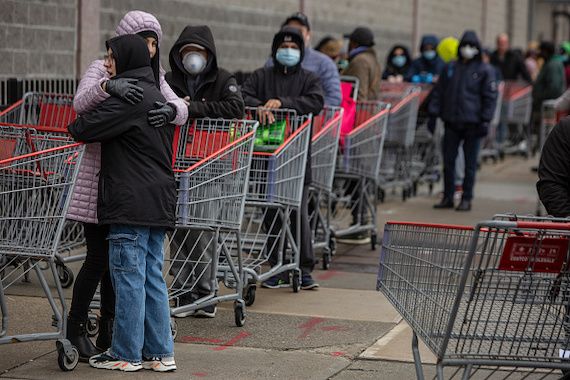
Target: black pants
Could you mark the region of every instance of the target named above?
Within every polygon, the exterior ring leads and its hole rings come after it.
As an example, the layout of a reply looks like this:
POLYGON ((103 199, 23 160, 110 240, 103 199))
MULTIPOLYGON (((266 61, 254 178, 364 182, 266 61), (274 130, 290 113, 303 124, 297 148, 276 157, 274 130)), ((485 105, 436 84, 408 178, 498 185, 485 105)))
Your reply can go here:
MULTIPOLYGON (((309 185, 304 185, 301 205, 300 210, 300 226, 301 234, 300 241, 296 239, 297 223, 297 211, 291 213, 290 224, 293 237, 299 242, 300 258, 300 268, 303 274, 309 274, 314 270, 315 262, 314 253, 312 243, 312 235, 308 210, 308 199, 309 185)), ((264 220, 264 225, 268 232, 272 236, 276 236, 282 228, 282 224, 280 220, 273 222, 278 212, 272 209, 267 211, 264 220)), ((278 258, 278 254, 277 249, 272 249, 269 255, 269 263, 273 266, 277 264, 278 258)), ((271 247, 278 246, 273 239, 269 239, 268 246, 271 247)))
POLYGON ((109 230, 108 226, 99 226, 95 224, 87 223, 83 223, 87 247, 87 251, 86 258, 81 269, 78 274, 74 284, 72 300, 70 311, 70 317, 75 320, 86 320, 88 317, 89 307, 100 281, 101 283, 100 291, 101 295, 101 319, 110 319, 114 318, 115 304, 115 297, 112 285, 109 271, 108 244, 107 237, 109 230))

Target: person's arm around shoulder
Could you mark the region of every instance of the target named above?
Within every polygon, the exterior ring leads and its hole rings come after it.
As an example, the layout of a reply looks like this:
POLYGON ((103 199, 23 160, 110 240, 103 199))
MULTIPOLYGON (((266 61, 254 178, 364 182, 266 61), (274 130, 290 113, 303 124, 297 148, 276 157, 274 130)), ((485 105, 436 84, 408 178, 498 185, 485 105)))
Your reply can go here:
POLYGON ((79 114, 83 114, 91 110, 111 96, 107 92, 103 90, 102 85, 105 81, 109 79, 104 64, 103 60, 97 60, 92 62, 81 79, 78 86, 76 93, 73 100, 73 104, 75 111, 79 114))
POLYGON ((565 118, 557 125, 553 129, 549 135, 542 150, 538 172, 539 181, 537 183, 537 188, 539 197, 549 214, 556 217, 570 217, 570 162, 568 158, 570 155, 570 118, 565 118))
POLYGON ((110 140, 124 133, 130 129, 132 124, 127 121, 131 118, 131 111, 133 106, 127 104, 115 97, 111 97, 100 104, 94 109, 77 118, 68 126, 68 130, 74 139, 77 141, 88 143, 95 142, 102 142, 110 140))

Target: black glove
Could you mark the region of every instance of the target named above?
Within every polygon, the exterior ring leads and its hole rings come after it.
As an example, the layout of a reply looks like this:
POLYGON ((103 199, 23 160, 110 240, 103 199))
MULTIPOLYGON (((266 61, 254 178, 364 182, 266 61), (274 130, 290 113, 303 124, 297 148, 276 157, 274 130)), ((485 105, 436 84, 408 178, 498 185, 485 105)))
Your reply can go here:
POLYGON ((176 109, 171 105, 167 103, 155 102, 154 105, 155 109, 151 110, 147 113, 148 121, 150 125, 157 128, 162 127, 173 121, 176 116, 176 109))
POLYGON ((106 82, 106 92, 111 95, 121 99, 131 104, 135 104, 143 100, 143 88, 136 86, 137 79, 120 78, 116 79, 111 79, 106 82))

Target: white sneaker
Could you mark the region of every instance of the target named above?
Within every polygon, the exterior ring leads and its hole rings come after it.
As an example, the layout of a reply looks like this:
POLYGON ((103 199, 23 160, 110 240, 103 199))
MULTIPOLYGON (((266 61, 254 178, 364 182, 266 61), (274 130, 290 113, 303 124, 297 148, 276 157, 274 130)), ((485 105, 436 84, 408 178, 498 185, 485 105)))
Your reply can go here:
POLYGON ((112 357, 107 350, 103 353, 93 356, 89 360, 89 364, 93 367, 99 369, 118 370, 126 372, 134 372, 142 369, 143 367, 140 362, 133 363, 112 357))
POLYGON ((158 372, 167 372, 176 370, 177 368, 173 357, 167 357, 165 358, 159 358, 143 359, 142 367, 147 370, 152 370, 158 372))

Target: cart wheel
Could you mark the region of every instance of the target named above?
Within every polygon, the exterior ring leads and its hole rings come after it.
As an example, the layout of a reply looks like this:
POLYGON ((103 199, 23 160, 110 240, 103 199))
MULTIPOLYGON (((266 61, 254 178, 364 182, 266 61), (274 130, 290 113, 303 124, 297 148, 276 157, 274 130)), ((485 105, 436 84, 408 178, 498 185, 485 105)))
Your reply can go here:
POLYGON ((251 306, 254 304, 256 296, 256 285, 254 284, 246 286, 245 293, 244 301, 246 306, 251 306))
POLYGON ((292 283, 293 292, 297 293, 300 291, 301 283, 301 277, 300 270, 293 270, 292 273, 292 279, 291 283, 292 283))
POLYGON ((89 337, 93 337, 97 335, 99 332, 99 321, 97 317, 98 316, 89 316, 86 326, 87 328, 87 333, 89 337))
POLYGON ((246 319, 245 306, 242 300, 242 302, 238 301, 237 300, 234 304, 234 309, 235 323, 237 327, 243 327, 246 319))
POLYGON ((74 281, 74 277, 73 273, 67 266, 64 265, 58 266, 58 273, 62 288, 68 288, 72 285, 74 281))
POLYGON ((384 203, 385 199, 385 191, 381 189, 379 189, 378 194, 378 198, 379 202, 384 203))
POLYGON ((408 189, 404 188, 402 191, 402 201, 405 202, 407 200, 408 196, 408 189))
POLYGON ((323 252, 322 263, 322 268, 323 270, 327 270, 330 269, 331 265, 331 256, 329 252, 325 252, 324 254, 323 252))
POLYGON ((331 258, 336 255, 336 241, 332 236, 329 240, 329 251, 331 258))
POLYGON ((430 182, 429 185, 429 194, 430 196, 434 194, 433 193, 434 186, 433 182, 430 182))
POLYGON ((412 196, 415 197, 417 196, 418 187, 418 183, 417 181, 413 183, 412 188, 412 196))
POLYGON ((170 320, 171 333, 172 333, 173 340, 175 340, 177 336, 177 323, 176 319, 171 317, 170 320))
MULTIPOLYGON (((56 344, 58 355, 58 365, 62 371, 71 371, 75 369, 79 361, 79 354, 77 348, 73 346, 71 346, 69 355, 66 355, 64 345, 61 341, 57 341, 56 344)), ((67 344, 71 345, 69 342, 67 344)))
POLYGON ((376 249, 377 239, 377 235, 376 233, 372 233, 371 236, 371 249, 374 251, 376 249))

